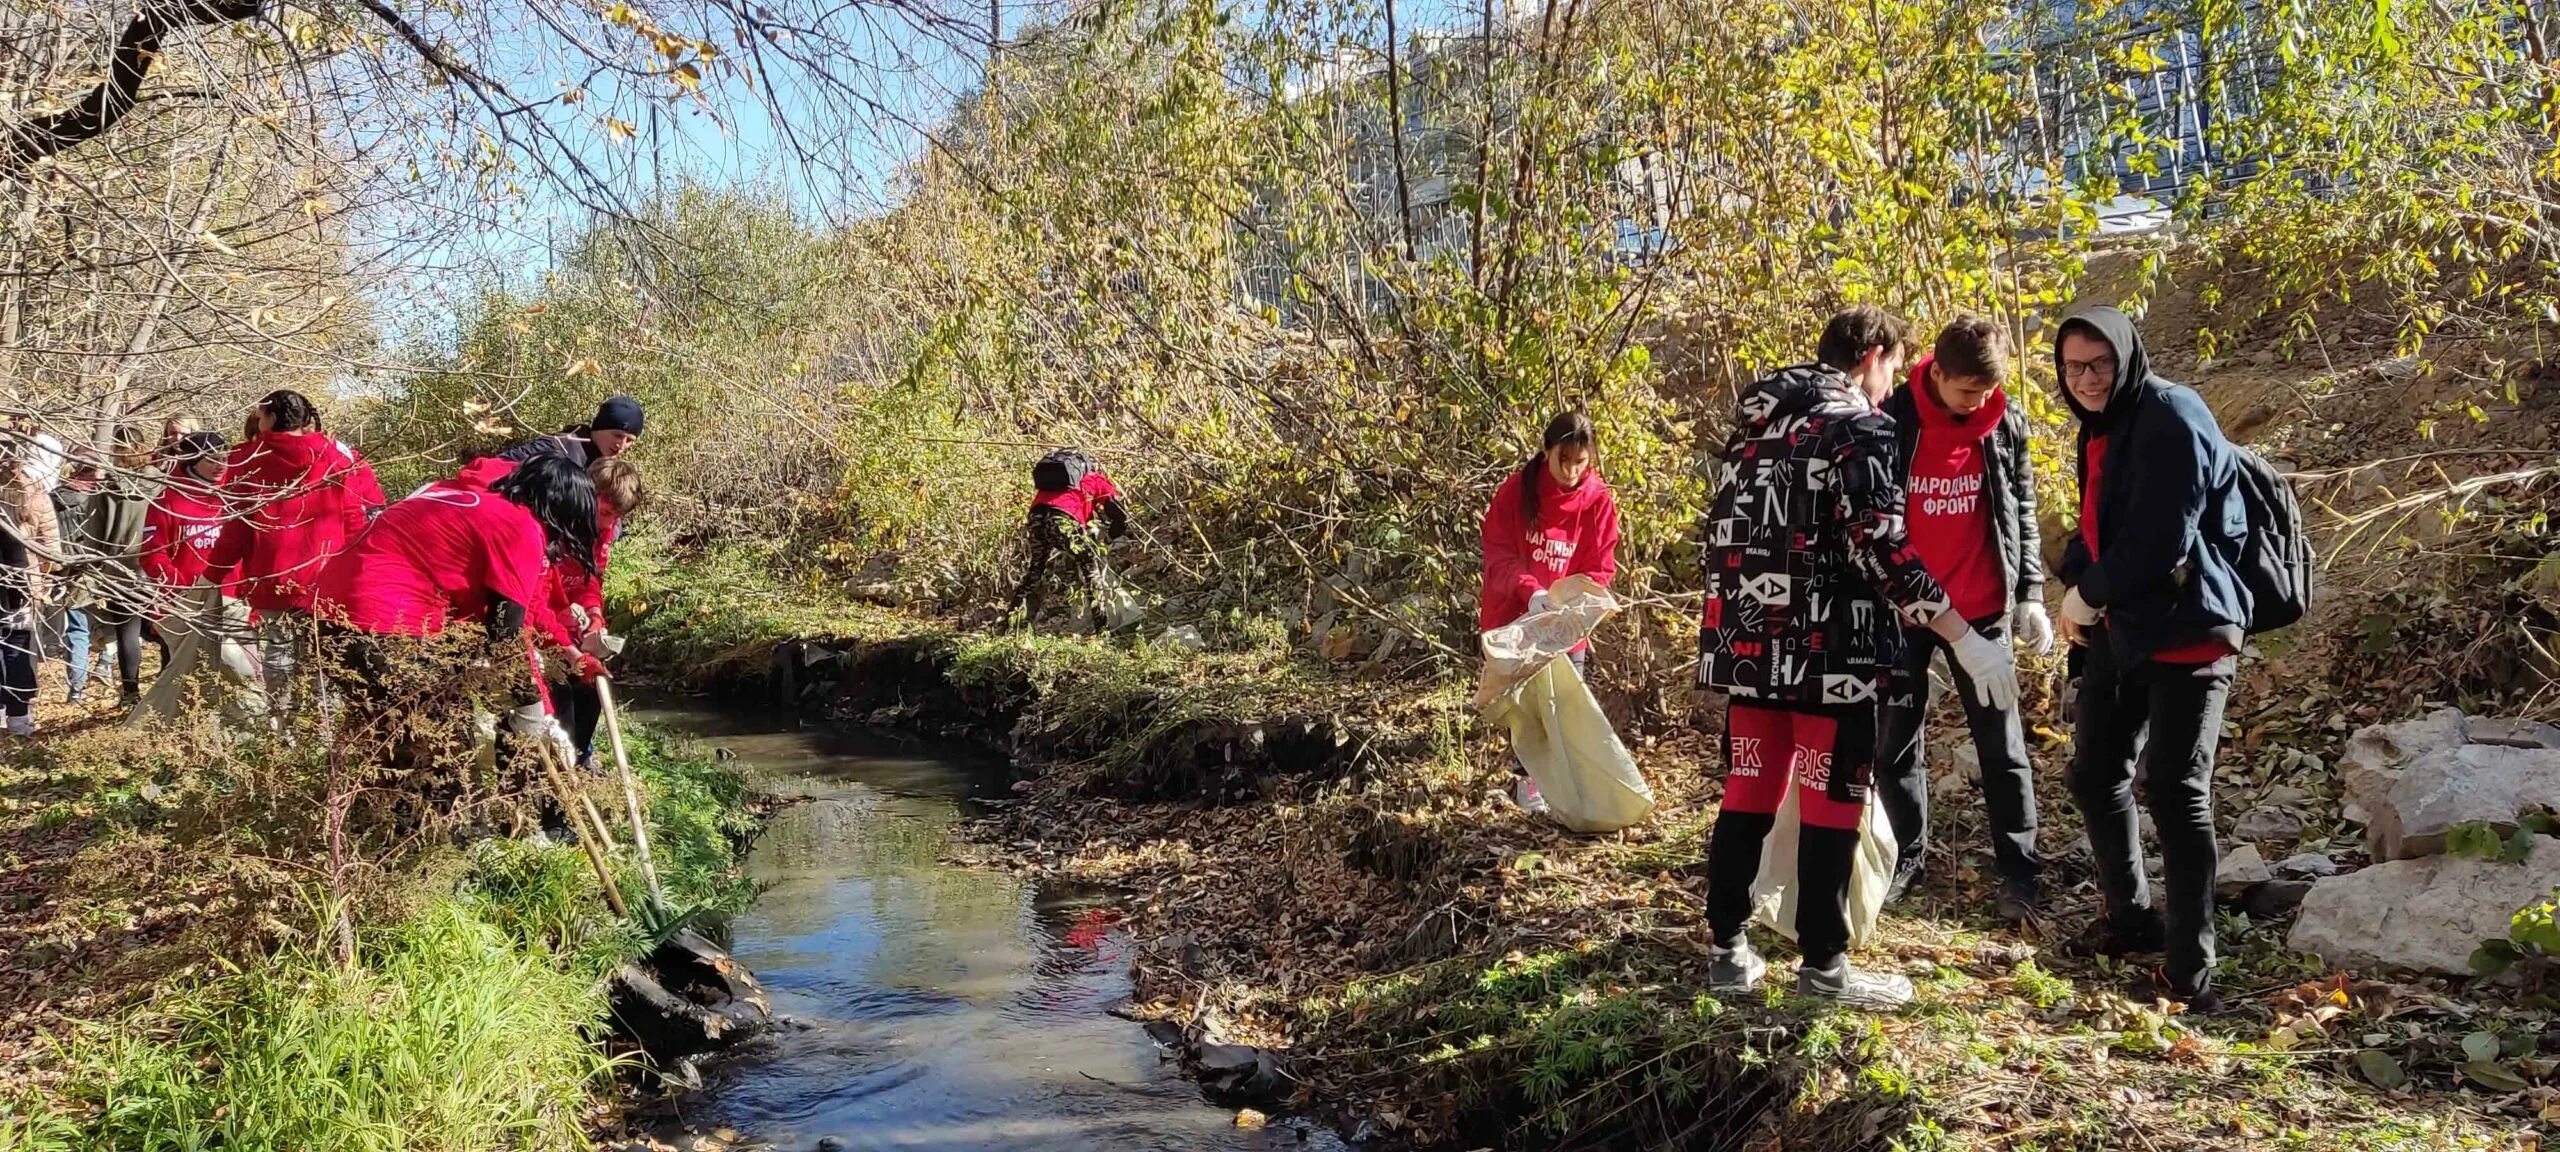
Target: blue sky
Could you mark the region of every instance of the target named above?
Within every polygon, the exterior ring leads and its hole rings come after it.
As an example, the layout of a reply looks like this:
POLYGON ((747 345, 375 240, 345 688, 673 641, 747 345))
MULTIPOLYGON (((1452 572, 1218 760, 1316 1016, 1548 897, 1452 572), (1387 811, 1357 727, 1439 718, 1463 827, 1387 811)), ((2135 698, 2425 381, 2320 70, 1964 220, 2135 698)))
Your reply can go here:
MULTIPOLYGON (((677 98, 667 81, 633 82, 617 91, 600 83, 580 106, 552 105, 546 122, 562 143, 634 202, 687 179, 714 187, 776 187, 814 221, 839 222, 889 207, 894 172, 926 147, 919 127, 940 119, 983 70, 983 46, 893 23, 879 9, 832 7, 828 29, 860 61, 824 88, 811 79, 767 94, 749 86, 739 74, 740 56, 708 74, 701 99, 677 98), (608 113, 638 127, 633 139, 614 140, 603 127, 608 113)), ((378 289, 376 300, 391 323, 435 326, 491 276, 523 290, 538 286, 551 245, 567 243, 592 215, 566 191, 527 172, 524 195, 473 220, 461 241, 426 253, 416 274, 378 289)), ((579 62, 541 40, 527 39, 524 52, 485 63, 521 96, 560 91, 579 62)), ((1474 26, 1470 7, 1444 0, 1400 6, 1399 21, 1407 33, 1474 26)), ((1061 11, 1055 3, 1003 0, 1000 13, 1008 37, 1061 11)), ((1257 2, 1233 9, 1241 21, 1260 20, 1269 10, 1257 2)))

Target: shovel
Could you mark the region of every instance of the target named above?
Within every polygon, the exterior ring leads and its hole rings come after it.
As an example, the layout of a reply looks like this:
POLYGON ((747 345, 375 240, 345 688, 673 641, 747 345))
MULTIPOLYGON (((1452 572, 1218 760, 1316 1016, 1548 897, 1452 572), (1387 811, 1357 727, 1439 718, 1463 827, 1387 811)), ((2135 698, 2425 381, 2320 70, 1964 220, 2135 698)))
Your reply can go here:
MULTIPOLYGON (((549 738, 535 741, 541 746, 541 755, 549 781, 562 807, 564 817, 570 822, 598 877, 607 904, 618 917, 630 920, 630 913, 611 875, 602 847, 603 822, 581 792, 575 804, 557 752, 549 738), (593 819, 593 835, 580 817, 580 807, 593 819)), ((542 678, 538 654, 531 635, 527 634, 524 644, 529 667, 544 714, 557 717, 547 682, 542 678)))
POLYGON ((629 819, 640 863, 653 897, 663 906, 665 897, 655 870, 646 825, 645 812, 628 758, 625 741, 619 722, 619 711, 609 677, 600 677, 594 682, 600 699, 602 716, 614 755, 620 783, 625 795, 629 819))

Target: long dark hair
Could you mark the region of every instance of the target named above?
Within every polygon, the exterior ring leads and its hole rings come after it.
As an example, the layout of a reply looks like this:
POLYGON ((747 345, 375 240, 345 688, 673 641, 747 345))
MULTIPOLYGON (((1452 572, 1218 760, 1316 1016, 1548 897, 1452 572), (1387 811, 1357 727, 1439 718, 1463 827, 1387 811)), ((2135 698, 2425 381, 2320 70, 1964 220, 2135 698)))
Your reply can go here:
POLYGON ((1594 427, 1588 416, 1579 411, 1560 412, 1548 422, 1544 431, 1541 450, 1527 459, 1519 471, 1520 499, 1526 522, 1534 527, 1539 511, 1539 488, 1537 471, 1544 463, 1546 453, 1560 446, 1575 445, 1590 448, 1595 444, 1594 427))
POLYGON ((257 409, 272 418, 276 432, 292 432, 319 427, 321 414, 310 399, 300 392, 288 389, 271 392, 257 403, 257 409))
POLYGON ((598 575, 594 557, 597 541, 597 514, 594 485, 587 472, 563 456, 543 455, 522 463, 490 487, 495 494, 527 509, 541 526, 546 537, 549 559, 555 563, 574 561, 591 575, 598 575))

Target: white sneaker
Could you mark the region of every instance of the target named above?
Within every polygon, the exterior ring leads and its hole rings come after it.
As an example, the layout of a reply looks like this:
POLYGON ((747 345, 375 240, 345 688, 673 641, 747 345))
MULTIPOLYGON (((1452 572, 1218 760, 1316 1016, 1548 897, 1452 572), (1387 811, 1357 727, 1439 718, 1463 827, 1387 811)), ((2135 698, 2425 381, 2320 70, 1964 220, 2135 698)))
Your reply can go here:
POLYGON ((31 714, 7 717, 7 730, 15 736, 30 737, 36 733, 36 725, 31 714))

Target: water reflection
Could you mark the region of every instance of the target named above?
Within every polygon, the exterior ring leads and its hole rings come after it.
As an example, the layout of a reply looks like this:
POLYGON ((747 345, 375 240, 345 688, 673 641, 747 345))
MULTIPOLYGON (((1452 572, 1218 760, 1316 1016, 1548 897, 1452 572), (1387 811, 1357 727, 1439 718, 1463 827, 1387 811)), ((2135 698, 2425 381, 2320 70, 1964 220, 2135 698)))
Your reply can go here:
POLYGON ((1200 1150, 1309 1147, 1288 1130, 1243 1131, 1174 1073, 1136 1026, 1105 1013, 1128 995, 1124 946, 1108 903, 1087 894, 1040 891, 1009 873, 952 866, 944 860, 965 799, 1000 787, 999 764, 969 754, 786 720, 759 726, 723 714, 679 711, 647 715, 659 728, 706 737, 737 754, 739 767, 768 792, 806 799, 777 813, 749 859, 749 871, 769 889, 733 926, 735 955, 767 983, 778 1011, 801 1022, 722 1066, 693 1119, 733 1127, 784 1148, 809 1148, 831 1134, 851 1148, 959 1150, 1125 1149, 1200 1150))

